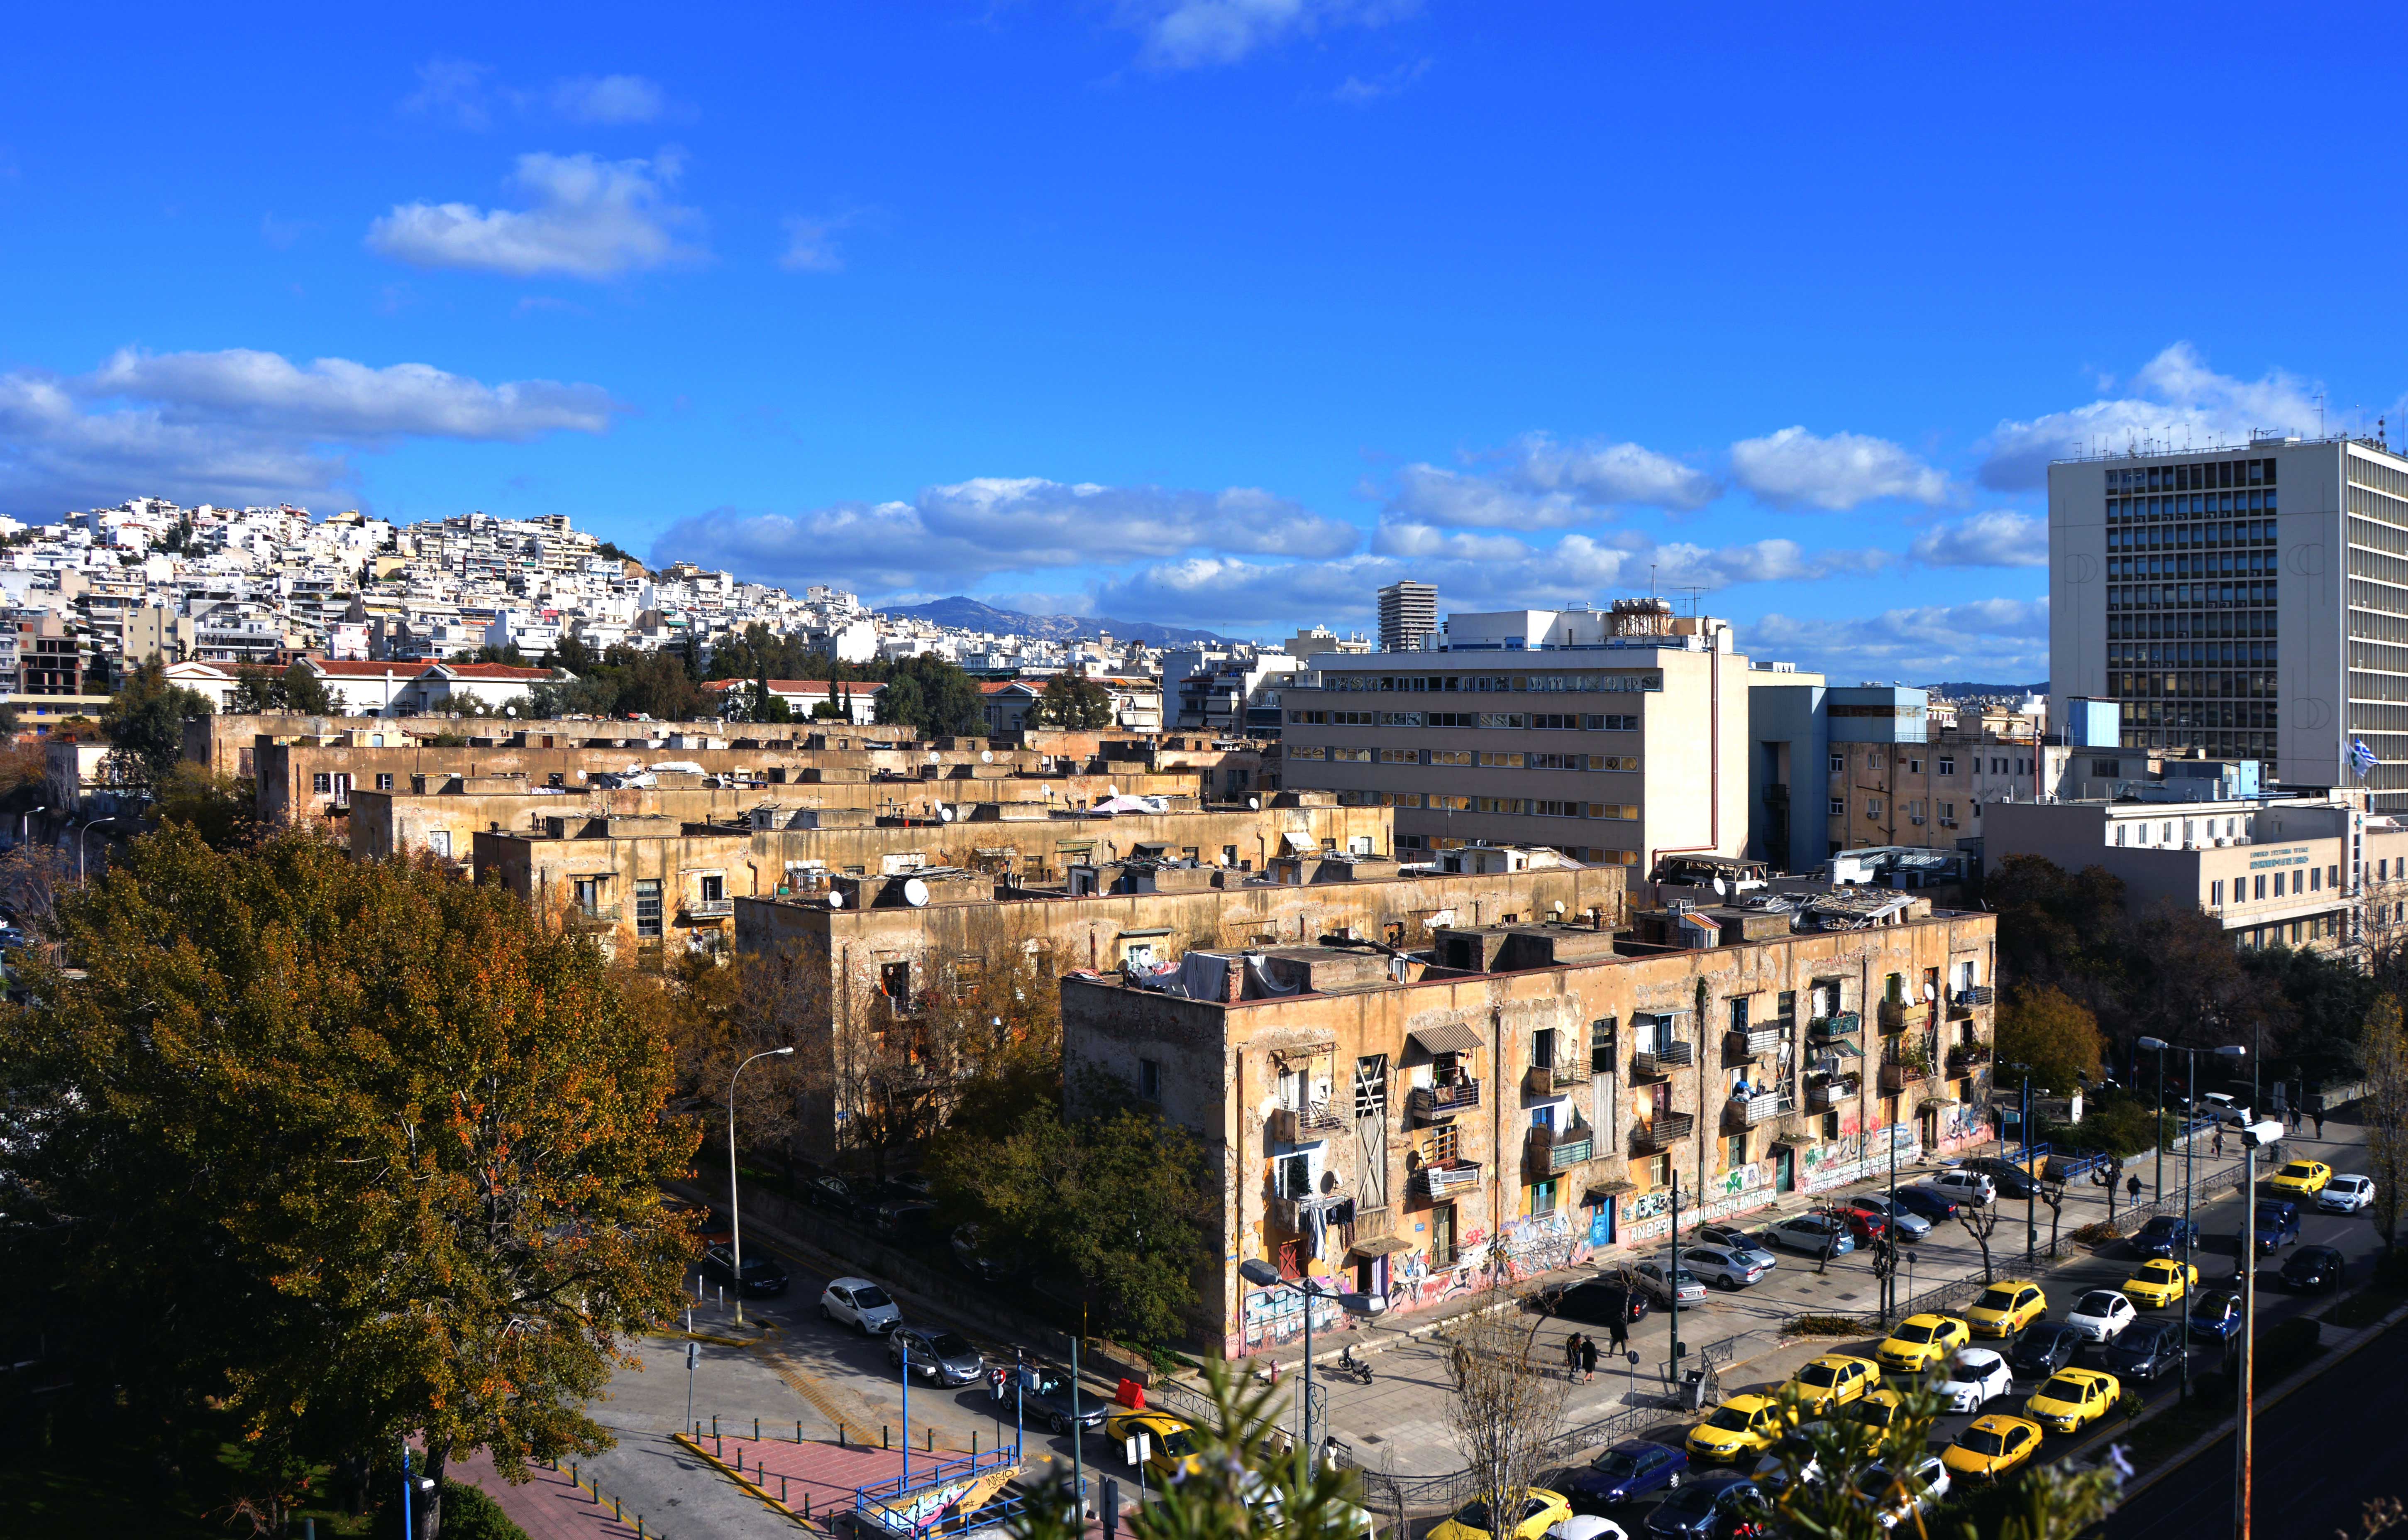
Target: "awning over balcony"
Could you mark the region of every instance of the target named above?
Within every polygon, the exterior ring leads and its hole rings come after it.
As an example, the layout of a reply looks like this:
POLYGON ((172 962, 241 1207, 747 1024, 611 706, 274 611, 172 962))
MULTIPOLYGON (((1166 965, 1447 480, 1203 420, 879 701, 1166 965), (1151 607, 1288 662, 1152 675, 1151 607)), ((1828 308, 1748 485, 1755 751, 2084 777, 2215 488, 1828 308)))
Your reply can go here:
POLYGON ((1483 1044, 1479 1034, 1467 1025, 1456 1022, 1411 1030, 1407 1036, 1412 1044, 1430 1056, 1475 1051, 1483 1044))
POLYGON ((1358 1241, 1349 1248, 1348 1256, 1373 1259, 1412 1250, 1412 1242, 1392 1235, 1358 1241))
POLYGON ((1627 1179, 1611 1179, 1591 1184, 1584 1189, 1584 1202, 1588 1206, 1600 1206, 1613 1198, 1638 1190, 1638 1185, 1627 1179))
POLYGON ((1283 848, 1290 853, 1299 854, 1316 852, 1321 847, 1310 833, 1291 830, 1283 832, 1282 839, 1283 848))

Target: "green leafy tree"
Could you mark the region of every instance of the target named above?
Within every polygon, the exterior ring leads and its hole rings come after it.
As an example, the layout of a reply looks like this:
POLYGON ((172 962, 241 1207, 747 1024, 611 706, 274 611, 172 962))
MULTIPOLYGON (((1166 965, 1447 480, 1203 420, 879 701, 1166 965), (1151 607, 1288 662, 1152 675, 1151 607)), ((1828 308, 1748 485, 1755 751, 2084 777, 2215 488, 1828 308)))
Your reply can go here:
POLYGON ((2362 1050, 2363 1072, 2368 1088, 2361 1107, 2365 1124, 2367 1173, 2374 1181, 2372 1218, 2387 1247, 2396 1247, 2403 1205, 2408 1202, 2408 1033, 2403 1033, 2401 1006, 2397 1000, 2387 996, 2379 1001, 2365 1029, 2362 1050))
MULTIPOLYGON (((672 1315, 693 1241, 661 1204, 660 1182, 685 1169, 696 1147, 692 1125, 662 1116, 673 1070, 666 1044, 629 1004, 599 952, 505 893, 399 862, 356 863, 325 840, 291 831, 247 851, 213 851, 189 825, 141 837, 90 891, 59 895, 51 930, 80 976, 32 965, 32 1008, 0 1018, 0 1090, 15 1114, 0 1228, 25 1244, 0 1273, 0 1317, 49 1321, 108 1443, 186 1427, 203 1407, 238 1422, 262 1510, 284 1505, 307 1466, 423 1433, 428 1476, 479 1448, 515 1480, 528 1461, 599 1450, 610 1438, 588 1412, 635 1334, 672 1315)), ((418 1540, 440 1529, 439 1504, 429 1503, 418 1540)))
POLYGON ((962 669, 933 654, 924 654, 895 665, 880 696, 876 714, 877 722, 908 725, 931 737, 976 734, 983 729, 983 699, 976 684, 962 669))
POLYGON ((1091 729, 1111 726, 1113 716, 1111 694, 1102 685, 1088 678, 1065 672, 1050 678, 1033 712, 1039 726, 1068 729, 1091 729))
POLYGON ((164 664, 155 658, 130 670, 102 713, 101 729, 113 746, 108 759, 113 772, 122 781, 147 790, 163 785, 183 753, 183 722, 190 717, 212 715, 213 706, 207 696, 171 684, 166 678, 164 664))
POLYGON ((2104 1043, 2094 1014, 2055 986, 2017 987, 1998 1014, 1997 1049, 2000 1061, 2030 1064, 2033 1084, 2068 1095, 2099 1072, 2104 1043))
POLYGON ((337 705, 321 679, 306 663, 296 660, 280 671, 263 666, 245 666, 237 669, 236 687, 228 708, 236 714, 289 713, 317 715, 339 714, 337 705))
POLYGON ((280 683, 286 710, 299 714, 319 715, 339 715, 339 707, 318 674, 304 662, 295 659, 283 672, 280 683))

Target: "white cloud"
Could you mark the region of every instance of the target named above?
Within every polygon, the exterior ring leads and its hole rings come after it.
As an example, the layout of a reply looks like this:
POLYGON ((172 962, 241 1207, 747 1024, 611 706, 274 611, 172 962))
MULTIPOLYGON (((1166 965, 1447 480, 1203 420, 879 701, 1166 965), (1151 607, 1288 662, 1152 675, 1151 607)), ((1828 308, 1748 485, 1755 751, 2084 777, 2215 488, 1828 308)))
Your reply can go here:
POLYGON ((1377 26, 1415 10, 1415 0, 1123 0, 1119 13, 1122 23, 1142 33, 1141 60, 1153 67, 1173 69, 1235 64, 1261 48, 1297 36, 1344 25, 1377 26))
POLYGON ((1256 488, 1232 488, 1215 493, 1155 487, 1064 483, 1038 478, 982 478, 924 489, 913 501, 839 505, 797 514, 749 514, 724 510, 679 521, 660 536, 655 551, 753 575, 820 581, 834 573, 876 591, 925 587, 933 581, 971 582, 997 572, 1100 566, 1165 558, 1199 551, 1307 558, 1341 556, 1360 543, 1360 530, 1256 488))
POLYGON ((1414 463, 1399 470, 1388 499, 1387 510, 1412 522, 1467 527, 1526 529, 1561 527, 1599 518, 1601 512, 1562 491, 1533 492, 1508 480, 1414 463))
POLYGON ((666 112, 666 99, 660 86, 641 76, 616 74, 605 76, 565 79, 554 83, 550 93, 551 108, 560 117, 571 122, 602 125, 647 123, 659 120, 666 112))
POLYGON ((1634 503, 1684 511, 1702 507, 1719 496, 1722 490, 1711 476, 1669 456, 1631 442, 1609 443, 1596 440, 1560 446, 1543 434, 1530 434, 1514 443, 1511 474, 1519 484, 1535 492, 1562 492, 1594 504, 1634 503))
POLYGON ((1951 496, 1946 476, 1897 444, 1885 439, 1844 432, 1820 437, 1800 426, 1791 426, 1763 438, 1742 440, 1731 445, 1730 457, 1734 479, 1763 500, 1779 507, 1807 506, 1838 512, 1876 499, 1894 498, 1938 506, 1951 496))
POLYGON ((1946 567, 2039 567, 2046 565, 2047 531, 2045 519, 2011 510, 1997 510, 1973 514, 1929 529, 1913 541, 1912 555, 1926 565, 1946 567))
POLYGON ((1401 93, 1419 80, 1430 69, 1431 60, 1423 58, 1374 75, 1369 80, 1351 74, 1330 94, 1333 100, 1347 106, 1363 107, 1401 93))
POLYGON ((835 272, 842 269, 843 257, 831 237, 853 221, 850 215, 826 218, 788 217, 783 223, 787 237, 786 248, 780 257, 780 266, 791 271, 835 272))
POLYGON ((378 367, 333 357, 298 365, 277 354, 246 350, 159 355, 124 349, 90 374, 70 377, 22 370, 0 375, 0 499, 14 515, 46 518, 71 507, 110 504, 136 494, 238 503, 321 497, 344 491, 356 480, 350 455, 413 438, 523 442, 554 431, 604 432, 615 407, 597 386, 537 380, 488 384, 417 363, 378 367))
POLYGON ((1909 684, 1960 680, 2005 684, 2034 684, 2048 675, 2048 602, 2044 597, 2028 600, 1995 598, 1946 606, 1893 609, 1870 617, 1842 620, 1799 619, 1774 612, 1741 628, 1740 645, 1754 657, 1789 659, 1829 674, 1834 683, 1852 684, 1864 679, 1899 680, 1909 684))
POLYGON ((1712 501, 1722 490, 1712 477, 1670 457, 1634 443, 1594 440, 1564 445, 1540 432, 1523 436, 1502 450, 1471 457, 1474 465, 1491 468, 1455 470, 1418 462, 1401 469, 1388 496, 1387 510, 1411 521, 1454 526, 1522 529, 1566 527, 1604 518, 1618 505, 1648 505, 1678 511, 1693 511, 1712 501))
POLYGON ((1979 479, 1986 485, 2014 491, 2042 486, 2049 461, 2093 451, 2114 452, 2153 443, 2160 448, 2244 444, 2253 430, 2312 431, 2317 417, 2313 384, 2276 369, 2251 382, 2212 371, 2191 343, 2178 341, 2160 352, 2131 379, 2129 394, 2025 421, 2002 420, 1990 436, 1979 479))
POLYGON ((1709 548, 1683 542, 1656 547, 1652 554, 1657 581, 1670 585, 1719 588, 1741 583, 1819 580, 1838 575, 1858 575, 1878 571, 1895 561, 1893 554, 1876 549, 1811 552, 1786 539, 1769 539, 1727 547, 1709 548))
POLYGON ((464 60, 437 57, 417 66, 418 89, 401 101, 403 112, 444 119, 465 129, 481 130, 490 125, 491 118, 486 82, 492 67, 464 60))
POLYGON ((565 156, 538 152, 520 156, 510 180, 531 207, 485 210, 466 203, 399 205, 370 226, 369 249, 415 266, 497 272, 518 277, 552 275, 601 280, 700 256, 698 249, 680 244, 679 231, 699 224, 697 213, 670 202, 668 194, 681 167, 677 156, 666 152, 649 160, 605 161, 585 153, 565 156))

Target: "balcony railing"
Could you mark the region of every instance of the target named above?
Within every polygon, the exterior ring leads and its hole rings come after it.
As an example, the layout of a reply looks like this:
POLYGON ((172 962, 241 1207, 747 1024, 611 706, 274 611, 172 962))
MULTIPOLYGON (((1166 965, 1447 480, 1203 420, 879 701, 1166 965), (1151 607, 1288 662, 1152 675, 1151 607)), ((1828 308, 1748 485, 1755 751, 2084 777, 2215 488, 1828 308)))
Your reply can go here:
POLYGON ((1413 1185, 1426 1195, 1435 1198, 1476 1188, 1483 1175, 1479 1161, 1459 1159, 1425 1165, 1413 1173, 1413 1185))
POLYGON ((1308 1143, 1318 1135, 1341 1130, 1343 1122, 1326 1102, 1303 1109, 1277 1108, 1271 1114, 1268 1126, 1269 1138, 1276 1143, 1296 1144, 1308 1143))
POLYGON ((722 918, 733 916, 733 899, 697 899, 686 900, 683 907, 685 914, 691 918, 722 918))
POLYGON ((1883 1032, 1895 1032, 1926 1024, 1929 1017, 1929 1006, 1926 1003, 1886 1000, 1879 1003, 1878 1017, 1883 1032))
POLYGON ((1594 1154, 1594 1132, 1584 1124, 1568 1133, 1559 1135, 1544 1128, 1532 1128, 1526 1148, 1526 1163, 1533 1172, 1547 1174, 1561 1173, 1590 1160, 1594 1154))
POLYGON ((1987 1064, 1993 1059, 1993 1050, 1985 1043, 1961 1043, 1953 1046, 1948 1050, 1947 1060, 1950 1070, 1960 1073, 1971 1068, 1987 1064))
POLYGON ((1413 1118, 1426 1122, 1450 1117, 1479 1106, 1481 1101, 1480 1085, 1478 1080, 1467 1078, 1443 1086, 1412 1087, 1408 1099, 1408 1113, 1413 1118))
POLYGON ((596 904, 590 909, 573 908, 567 913, 567 922, 571 928, 580 929, 602 929, 614 928, 621 923, 622 910, 619 904, 596 904))
POLYGON ((1529 1094, 1544 1096, 1589 1083, 1592 1078, 1592 1071, 1585 1061, 1574 1062, 1559 1062, 1552 1066, 1533 1066, 1526 1075, 1525 1087, 1529 1094))
POLYGON ((1639 1078, 1659 1078, 1674 1068, 1686 1068, 1695 1063, 1695 1049, 1693 1044, 1685 1041, 1675 1041, 1659 1044, 1655 1050, 1636 1052, 1633 1057, 1633 1076, 1639 1078))
POLYGON ((1952 1005, 1961 1009, 1988 1006, 1994 1003, 1995 992, 1993 986, 1976 986, 1953 991, 1950 998, 1952 1005))
POLYGON ((1859 1090, 1858 1076, 1849 1074, 1818 1081, 1810 1089, 1810 1104, 1817 1108, 1829 1109, 1842 1106, 1855 1100, 1859 1090))
POLYGON ((1634 1126, 1632 1136, 1634 1145, 1641 1153, 1669 1150, 1675 1143, 1689 1136, 1693 1130, 1695 1120, 1692 1114, 1659 1113, 1651 1121, 1634 1126))
POLYGON ((1885 1091, 1894 1093, 1902 1091, 1909 1086, 1928 1078, 1928 1071, 1923 1066, 1902 1062, 1887 1062, 1881 1065, 1881 1086, 1885 1091))
POLYGON ((1784 1033, 1778 1026, 1761 1025, 1743 1029, 1727 1031, 1725 1035, 1724 1050, 1727 1062, 1743 1062, 1777 1052, 1784 1039, 1784 1033))
POLYGON ((1785 1091, 1775 1091, 1742 1098, 1734 1096, 1726 1103, 1726 1122, 1742 1127, 1750 1127, 1777 1118, 1795 1110, 1794 1099, 1785 1091))
POLYGON ((1814 1019, 1809 1023, 1809 1032, 1816 1036, 1834 1037, 1854 1033, 1861 1029, 1861 1015, 1856 1012, 1841 1012, 1827 1017, 1814 1019))
POLYGON ((1395 1234, 1398 1216, 1393 1206, 1368 1209, 1358 1206, 1348 1229, 1346 1243, 1349 1246, 1389 1238, 1395 1234))

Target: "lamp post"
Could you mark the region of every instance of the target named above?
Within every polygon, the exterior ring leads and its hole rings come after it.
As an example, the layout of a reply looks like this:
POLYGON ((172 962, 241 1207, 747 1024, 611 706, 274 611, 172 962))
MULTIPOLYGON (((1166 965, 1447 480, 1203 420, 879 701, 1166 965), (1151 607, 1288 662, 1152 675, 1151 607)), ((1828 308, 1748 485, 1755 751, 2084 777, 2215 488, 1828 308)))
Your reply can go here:
MULTIPOLYGON (((2190 1391, 2190 1323, 2193 1289, 2187 1279, 2193 1263, 2192 1183, 2195 1139, 2186 1128, 2184 1156, 2184 1221, 2181 1234, 2186 1282, 2183 1297, 2185 1351, 2182 1368, 2181 1398, 2186 1403, 2190 1391)), ((2198 1094, 2196 1058, 2200 1049, 2174 1045, 2156 1037, 2142 1037, 2135 1045, 2157 1055, 2160 1084, 2160 1144, 2162 1141, 2162 1081, 2165 1055, 2177 1051, 2188 1054, 2187 1070, 2194 1103, 2198 1094)), ((2216 1057, 2245 1058, 2246 1049, 2238 1045, 2225 1045, 2211 1050, 2216 1057)), ((2243 1265, 2254 1274, 2254 1259, 2245 1253, 2254 1241, 2244 1235, 2243 1265)), ((2254 1216, 2254 1194, 2248 1197, 2254 1216)))
POLYGON ((42 805, 21 813, 19 844, 22 846, 28 836, 30 818, 48 812, 47 805, 42 805))
POLYGON ((744 1069, 760 1058, 791 1056, 795 1051, 791 1045, 754 1054, 740 1062, 731 1076, 727 1118, 730 1173, 731 1232, 734 1279, 736 1294, 736 1323, 743 1324, 740 1225, 735 1110, 734 1103, 738 1080, 744 1069))
POLYGON ((2254 1448, 2254 1346, 2256 1163, 2257 1149, 2262 1144, 2274 1144, 2284 1133, 2284 1125, 2276 1120, 2245 1125, 2241 1130, 2244 1167, 2244 1215, 2242 1239, 2243 1323, 2240 1334, 2241 1351, 2237 1371, 2235 1501, 2235 1534, 2238 1540, 2249 1540, 2251 1530, 2252 1466, 2254 1448))
POLYGON ((78 870, 79 889, 87 885, 86 866, 89 835, 92 829, 102 825, 119 821, 113 816, 91 820, 83 828, 78 839, 78 870))
POLYGON ((1376 1314, 1368 1296, 1351 1293, 1328 1293, 1317 1288, 1309 1276, 1297 1281, 1283 1278, 1274 1265, 1263 1259, 1250 1259, 1240 1263, 1240 1275, 1248 1283, 1259 1288, 1283 1288, 1298 1293, 1304 1300, 1304 1355, 1302 1366, 1301 1410, 1299 1416, 1300 1442, 1310 1468, 1315 1453, 1312 1419, 1313 1388, 1312 1346, 1313 1302, 1317 1299, 1335 1299, 1348 1314, 1360 1317, 1376 1314))

